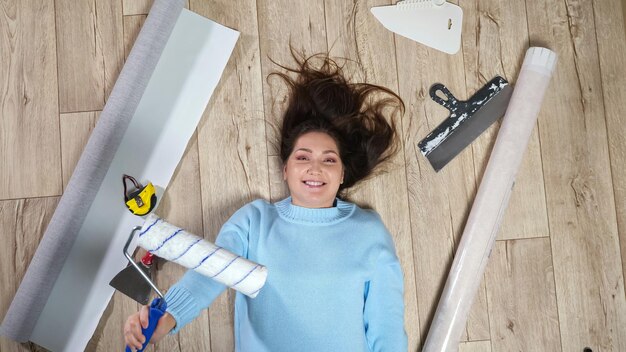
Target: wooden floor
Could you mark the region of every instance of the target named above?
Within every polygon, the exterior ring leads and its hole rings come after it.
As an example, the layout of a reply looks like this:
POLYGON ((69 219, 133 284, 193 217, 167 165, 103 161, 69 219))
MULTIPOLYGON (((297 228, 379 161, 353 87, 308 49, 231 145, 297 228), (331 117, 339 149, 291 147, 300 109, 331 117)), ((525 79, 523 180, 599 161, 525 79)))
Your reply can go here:
MULTIPOLYGON (((400 93, 408 108, 400 123, 404 149, 389 168, 389 172, 359 187, 350 197, 358 203, 376 208, 393 234, 405 275, 406 328, 412 352, 421 349, 459 238, 499 126, 495 126, 438 174, 418 152, 416 144, 448 114, 426 94, 433 83, 442 82, 463 100, 494 76, 501 75, 514 84, 526 47, 543 45, 559 53, 558 64, 520 172, 510 205, 460 345, 460 351, 584 351, 626 351, 626 301, 623 282, 626 259, 626 109, 626 43, 621 0, 456 0, 464 10, 462 50, 455 55, 443 54, 386 31, 370 14, 369 7, 391 3, 384 0, 190 0, 189 9, 242 32, 231 60, 167 192, 159 213, 170 221, 211 239, 234 210, 254 198, 279 199, 285 196, 275 139, 285 88, 266 75, 278 68, 270 59, 289 65, 288 42, 308 54, 324 52, 354 60, 346 66, 358 80, 384 85, 400 93)), ((0 232, 5 245, 0 247, 0 318, 6 311, 112 87, 149 8, 151 0, 5 0, 0 2, 0 232)), ((154 351, 232 351, 232 292, 221 296, 210 310, 176 336, 166 338, 154 351)), ((112 351, 122 349, 122 321, 138 307, 129 299, 116 293, 87 351, 112 351)), ((159 287, 168 288, 185 270, 165 263, 156 276, 159 287)), ((1 352, 39 350, 38 346, 16 343, 0 337, 1 352)))

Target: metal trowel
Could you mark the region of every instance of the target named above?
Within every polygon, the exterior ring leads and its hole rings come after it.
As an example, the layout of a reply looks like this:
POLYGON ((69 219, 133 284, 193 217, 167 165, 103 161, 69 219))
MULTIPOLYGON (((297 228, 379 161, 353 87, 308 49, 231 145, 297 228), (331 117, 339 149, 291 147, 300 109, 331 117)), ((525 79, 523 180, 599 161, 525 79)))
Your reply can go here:
POLYGON ((423 155, 427 157, 435 171, 440 170, 500 117, 504 116, 513 91, 507 81, 500 76, 496 76, 479 90, 467 101, 458 101, 443 84, 437 83, 430 87, 430 95, 433 100, 446 108, 450 111, 450 115, 438 126, 417 144, 423 155))
POLYGON ((146 253, 139 262, 132 262, 124 269, 117 274, 109 283, 112 287, 131 298, 143 305, 146 305, 149 301, 151 294, 152 287, 145 277, 150 278, 152 277, 151 273, 153 264, 156 259, 152 253, 146 251, 146 253), (144 277, 138 270, 141 270, 145 275, 144 277))

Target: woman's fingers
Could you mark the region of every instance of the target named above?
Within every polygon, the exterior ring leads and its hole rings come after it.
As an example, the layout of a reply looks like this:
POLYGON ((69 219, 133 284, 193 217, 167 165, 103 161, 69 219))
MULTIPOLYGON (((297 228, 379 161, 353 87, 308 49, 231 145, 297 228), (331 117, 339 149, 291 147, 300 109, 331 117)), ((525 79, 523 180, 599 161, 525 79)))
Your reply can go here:
POLYGON ((135 313, 128 318, 124 328, 125 341, 128 346, 135 349, 140 349, 145 341, 145 338, 142 333, 141 328, 140 315, 139 313, 135 313))
POLYGON ((143 305, 139 313, 141 314, 139 314, 141 325, 144 329, 148 327, 149 323, 149 308, 147 305, 143 305))
MULTIPOLYGON (((148 327, 149 321, 149 306, 143 306, 140 311, 128 317, 124 329, 125 343, 132 349, 140 349, 143 345, 146 339, 142 332, 142 328, 144 329, 148 327)), ((175 327, 176 323, 173 317, 166 312, 165 315, 159 319, 157 325, 150 342, 155 343, 162 339, 170 331, 175 327)))
POLYGON ((143 342, 143 337, 142 335, 142 339, 138 339, 136 335, 131 332, 125 332, 125 339, 126 345, 133 349, 138 350, 139 348, 140 350, 143 345, 142 340, 143 342))

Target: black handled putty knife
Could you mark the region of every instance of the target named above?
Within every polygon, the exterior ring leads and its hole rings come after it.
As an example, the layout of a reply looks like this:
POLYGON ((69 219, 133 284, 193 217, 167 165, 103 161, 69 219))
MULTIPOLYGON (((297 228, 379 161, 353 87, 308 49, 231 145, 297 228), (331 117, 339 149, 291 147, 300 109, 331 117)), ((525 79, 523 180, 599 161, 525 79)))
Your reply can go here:
POLYGON ((505 114, 513 90, 504 78, 497 76, 478 90, 468 101, 461 101, 455 98, 443 84, 437 83, 430 87, 430 95, 433 100, 446 108, 450 111, 450 115, 438 126, 417 144, 422 153, 429 161, 436 171, 440 170, 474 140, 494 122, 505 114), (442 93, 445 99, 437 94, 442 93))

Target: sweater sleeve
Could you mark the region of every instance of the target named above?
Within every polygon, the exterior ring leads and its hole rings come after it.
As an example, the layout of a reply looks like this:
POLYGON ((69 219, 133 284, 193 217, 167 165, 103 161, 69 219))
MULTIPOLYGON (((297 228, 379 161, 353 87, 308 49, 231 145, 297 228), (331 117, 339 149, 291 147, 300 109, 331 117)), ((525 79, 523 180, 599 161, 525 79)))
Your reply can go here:
POLYGON ((400 352, 406 352, 408 348, 408 341, 404 326, 403 276, 400 264, 396 255, 391 237, 385 229, 386 236, 371 279, 366 283, 365 292, 364 319, 366 338, 372 351, 400 352))
MULTIPOLYGON (((169 334, 175 334, 183 327, 189 323, 199 315, 201 311, 209 307, 214 300, 228 287, 193 270, 188 270, 179 281, 170 288, 165 295, 165 300, 167 303, 167 312, 172 315, 176 322, 176 326, 169 334)), ((222 227, 216 239, 215 244, 235 254, 243 257, 247 257, 248 242, 248 236, 250 225, 250 215, 249 206, 245 206, 236 212, 222 227)))

